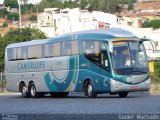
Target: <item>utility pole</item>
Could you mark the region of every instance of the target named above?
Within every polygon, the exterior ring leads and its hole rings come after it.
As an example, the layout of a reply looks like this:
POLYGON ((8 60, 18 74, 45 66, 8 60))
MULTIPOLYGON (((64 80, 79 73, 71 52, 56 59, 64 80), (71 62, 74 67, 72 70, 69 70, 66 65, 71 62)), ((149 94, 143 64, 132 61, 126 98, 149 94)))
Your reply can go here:
POLYGON ((19 18, 20 30, 22 28, 21 17, 21 2, 22 1, 18 0, 19 10, 19 18))

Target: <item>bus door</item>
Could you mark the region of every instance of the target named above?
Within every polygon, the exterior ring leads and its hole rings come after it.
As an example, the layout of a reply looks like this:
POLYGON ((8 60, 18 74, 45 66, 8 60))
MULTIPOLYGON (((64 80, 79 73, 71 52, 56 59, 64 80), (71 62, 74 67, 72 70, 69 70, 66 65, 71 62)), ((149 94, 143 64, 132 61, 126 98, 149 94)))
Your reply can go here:
POLYGON ((110 91, 110 80, 111 76, 110 67, 109 58, 108 43, 104 41, 101 41, 100 44, 100 53, 99 51, 100 57, 100 67, 102 68, 101 73, 104 77, 105 76, 106 77, 102 80, 101 85, 103 86, 102 89, 104 91, 110 91))

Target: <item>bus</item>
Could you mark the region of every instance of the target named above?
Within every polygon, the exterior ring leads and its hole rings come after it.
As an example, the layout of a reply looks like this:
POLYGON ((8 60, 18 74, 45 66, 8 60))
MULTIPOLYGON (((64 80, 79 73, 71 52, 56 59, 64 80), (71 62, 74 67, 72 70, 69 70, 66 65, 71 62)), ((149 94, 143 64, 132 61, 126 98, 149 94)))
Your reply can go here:
POLYGON ((6 84, 7 90, 17 92, 21 92, 22 97, 38 97, 46 95, 44 94, 49 94, 54 97, 65 97, 71 92, 84 92, 86 96, 91 97, 95 97, 99 94, 106 93, 117 94, 121 97, 127 97, 129 92, 145 91, 149 91, 150 81, 149 72, 146 52, 142 41, 130 32, 122 29, 114 28, 110 28, 106 29, 101 29, 89 30, 78 32, 69 33, 61 36, 48 39, 44 40, 34 40, 26 42, 16 43, 11 44, 6 47, 5 56, 5 64, 6 84))

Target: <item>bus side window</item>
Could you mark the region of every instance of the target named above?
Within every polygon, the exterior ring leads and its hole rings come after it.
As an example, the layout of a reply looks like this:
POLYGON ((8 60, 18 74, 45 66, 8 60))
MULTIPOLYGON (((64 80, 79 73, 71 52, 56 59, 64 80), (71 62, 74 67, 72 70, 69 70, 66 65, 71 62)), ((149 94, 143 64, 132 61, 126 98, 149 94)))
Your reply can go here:
POLYGON ((53 44, 45 44, 44 48, 45 50, 44 55, 45 53, 45 58, 53 57, 53 44))
POLYGON ((60 42, 58 43, 53 43, 53 56, 56 57, 61 55, 61 43, 60 42))
POLYGON ((72 55, 76 55, 79 54, 79 50, 78 47, 79 49, 78 45, 78 41, 71 41, 72 53, 72 55))
POLYGON ((82 41, 83 48, 83 52, 86 57, 93 62, 100 66, 100 56, 99 45, 99 41, 95 41, 91 40, 93 41, 89 40, 85 40, 87 41, 82 41))
POLYGON ((83 52, 85 55, 89 55, 93 53, 94 53, 93 44, 91 41, 82 41, 83 47, 83 52))
POLYGON ((21 47, 18 47, 17 50, 17 54, 16 58, 17 60, 21 60, 22 59, 21 52, 21 47))
POLYGON ((28 49, 28 59, 33 59, 42 58, 42 45, 36 45, 34 46, 29 46, 28 49))
POLYGON ((71 51, 72 53, 71 48, 71 42, 69 41, 65 42, 62 42, 62 55, 64 56, 71 55, 71 51))
POLYGON ((27 49, 28 47, 27 46, 23 46, 22 48, 21 46, 21 59, 26 59, 27 57, 27 49))
POLYGON ((8 56, 8 60, 11 61, 16 60, 17 48, 8 48, 7 52, 8 56))
POLYGON ((12 48, 8 48, 7 51, 7 57, 9 61, 12 59, 12 53, 13 55, 12 50, 13 52, 12 48))

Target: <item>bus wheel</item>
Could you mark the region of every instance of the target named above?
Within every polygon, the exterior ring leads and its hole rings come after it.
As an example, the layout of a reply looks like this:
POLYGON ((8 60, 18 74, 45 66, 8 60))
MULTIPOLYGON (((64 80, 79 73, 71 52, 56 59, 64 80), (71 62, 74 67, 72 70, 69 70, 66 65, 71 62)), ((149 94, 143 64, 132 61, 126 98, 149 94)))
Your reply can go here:
POLYGON ((33 98, 35 98, 39 96, 37 90, 36 92, 36 87, 34 83, 31 83, 30 86, 29 93, 30 91, 30 96, 33 98))
POLYGON ((22 97, 26 98, 30 96, 26 85, 25 83, 21 83, 20 85, 20 89, 22 96, 22 97))
POLYGON ((95 92, 94 91, 93 85, 89 82, 87 86, 87 90, 86 88, 88 97, 93 98, 97 96, 97 93, 95 92))
POLYGON ((118 93, 119 95, 119 97, 123 98, 127 97, 128 93, 129 92, 122 92, 118 93))

